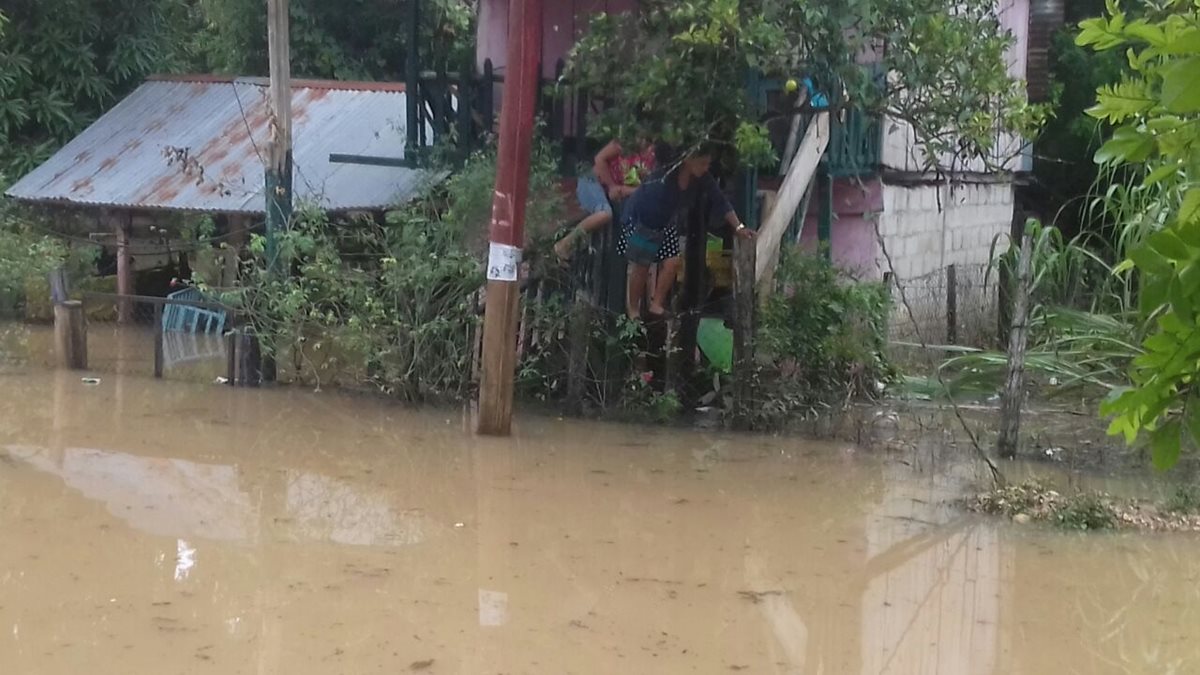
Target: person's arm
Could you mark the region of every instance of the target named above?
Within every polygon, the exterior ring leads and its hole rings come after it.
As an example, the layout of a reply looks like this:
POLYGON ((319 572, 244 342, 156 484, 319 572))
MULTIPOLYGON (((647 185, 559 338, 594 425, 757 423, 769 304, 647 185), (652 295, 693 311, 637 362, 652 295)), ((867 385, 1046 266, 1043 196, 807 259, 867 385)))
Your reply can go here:
POLYGON ((609 196, 613 196, 613 191, 621 187, 613 181, 609 167, 609 163, 620 156, 621 147, 617 140, 612 140, 601 149, 594 159, 593 170, 597 180, 609 196))
POLYGON ((735 210, 717 184, 716 180, 709 175, 705 181, 709 200, 713 207, 713 215, 718 215, 722 217, 734 235, 746 239, 755 237, 754 231, 748 228, 742 223, 735 210))

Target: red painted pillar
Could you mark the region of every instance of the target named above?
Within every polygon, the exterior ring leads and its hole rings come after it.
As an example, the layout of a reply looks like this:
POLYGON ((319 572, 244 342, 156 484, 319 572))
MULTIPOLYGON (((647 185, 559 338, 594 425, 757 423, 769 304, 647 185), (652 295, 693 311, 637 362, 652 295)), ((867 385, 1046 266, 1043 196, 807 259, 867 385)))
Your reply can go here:
POLYGON ((518 277, 520 266, 532 144, 542 35, 542 0, 511 0, 509 7, 508 53, 503 90, 496 178, 489 235, 490 242, 487 266, 487 288, 477 429, 480 434, 509 435, 511 427, 513 390, 516 361, 516 340, 519 296, 518 277))

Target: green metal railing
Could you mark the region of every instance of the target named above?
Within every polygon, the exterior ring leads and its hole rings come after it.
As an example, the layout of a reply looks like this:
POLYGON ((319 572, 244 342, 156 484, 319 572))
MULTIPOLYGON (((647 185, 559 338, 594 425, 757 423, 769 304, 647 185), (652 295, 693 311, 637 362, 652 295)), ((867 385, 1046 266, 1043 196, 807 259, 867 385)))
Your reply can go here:
POLYGON ((872 116, 857 108, 849 108, 842 110, 840 115, 836 113, 831 121, 831 138, 824 160, 832 177, 858 177, 870 175, 877 171, 881 161, 882 133, 882 126, 878 117, 872 116))

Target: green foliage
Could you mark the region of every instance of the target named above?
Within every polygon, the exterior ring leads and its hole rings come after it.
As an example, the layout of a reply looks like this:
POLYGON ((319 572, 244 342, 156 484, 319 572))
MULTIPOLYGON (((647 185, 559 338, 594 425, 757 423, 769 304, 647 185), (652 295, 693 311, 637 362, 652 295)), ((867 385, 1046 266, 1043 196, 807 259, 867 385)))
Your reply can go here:
POLYGON ((187 22, 188 0, 9 0, 4 9, 6 19, 0 26, 0 171, 16 177, 29 171, 151 73, 181 69, 187 22))
MULTIPOLYGON (((271 351, 290 354, 299 374, 306 379, 348 379, 354 383, 368 383, 403 400, 456 399, 466 396, 471 355, 468 336, 477 321, 474 293, 483 286, 481 256, 495 176, 494 151, 474 155, 458 174, 441 186, 429 186, 425 197, 388 213, 384 224, 368 218, 337 222, 313 208, 300 208, 294 221, 278 239, 280 257, 291 262, 291 274, 273 274, 266 264, 264 239, 255 236, 250 245, 254 256, 242 272, 242 287, 227 295, 230 301, 240 303, 271 351)), ((563 207, 551 156, 541 151, 535 155, 528 212, 531 223, 552 221, 563 207)), ((544 333, 552 335, 553 308, 545 308, 544 333)), ((192 224, 195 236, 203 237, 207 223, 200 221, 192 224)))
POLYGON ((1102 414, 1112 417, 1110 433, 1122 435, 1130 443, 1147 440, 1157 466, 1169 467, 1177 461, 1185 444, 1194 446, 1200 439, 1200 393, 1195 389, 1200 372, 1200 330, 1195 313, 1200 306, 1200 187, 1194 187, 1200 176, 1200 60, 1200 18, 1196 5, 1180 0, 1168 0, 1159 8, 1148 8, 1145 16, 1131 20, 1115 1, 1109 1, 1105 16, 1083 21, 1077 43, 1102 51, 1124 48, 1130 69, 1121 86, 1103 90, 1089 114, 1118 126, 1111 137, 1096 153, 1097 163, 1133 166, 1144 171, 1143 187, 1154 186, 1153 200, 1148 206, 1162 225, 1142 234, 1128 249, 1126 261, 1117 272, 1137 274, 1138 308, 1147 333, 1129 371, 1132 386, 1114 391, 1101 407, 1102 414), (1123 93, 1137 93, 1132 105, 1123 93))
MULTIPOLYGON (((262 0, 8 0, 0 16, 0 170, 16 178, 28 172, 153 73, 190 71, 248 75, 267 75, 266 8, 262 0)), ((292 73, 298 77, 398 80, 404 77, 409 31, 408 4, 384 0, 351 0, 334 4, 317 0, 294 0, 290 3, 292 73)), ((429 0, 422 5, 419 51, 422 67, 458 70, 473 53, 475 5, 471 0, 429 0)))
POLYGON ((1195 514, 1200 513, 1200 487, 1189 484, 1177 486, 1164 503, 1164 509, 1170 512, 1184 514, 1195 514))
POLYGON ((0 199, 0 314, 14 312, 24 302, 27 288, 46 288, 45 280, 49 272, 61 266, 65 267, 69 277, 76 286, 95 272, 96 249, 90 247, 80 248, 70 247, 60 239, 46 235, 37 228, 38 215, 0 199))
POLYGON ((477 319, 472 295, 483 283, 481 264, 431 213, 417 206, 388 214, 386 226, 369 219, 338 223, 317 210, 301 209, 290 228, 278 237, 280 255, 292 263, 291 274, 273 274, 266 261, 264 240, 256 235, 250 245, 255 257, 243 272, 244 287, 230 299, 240 303, 269 350, 280 356, 289 350, 302 378, 320 379, 335 376, 373 384, 385 393, 408 401, 462 398, 467 386, 471 355, 467 335, 477 319))
MULTIPOLYGON (((405 72, 408 37, 410 32, 408 3, 389 0, 355 0, 333 3, 316 0, 292 0, 290 4, 292 72, 297 77, 401 80, 405 72)), ((242 75, 254 74, 265 75, 267 71, 267 35, 265 6, 261 0, 193 0, 193 23, 198 27, 186 44, 199 70, 242 75)), ((420 53, 423 68, 448 66, 455 72, 473 48, 474 4, 468 0, 429 0, 422 4, 420 53)))
POLYGON ((765 408, 775 417, 842 403, 853 396, 875 396, 878 384, 891 378, 891 369, 884 355, 890 300, 886 287, 882 284, 858 282, 841 277, 837 269, 823 256, 785 249, 775 276, 776 289, 762 309, 757 348, 770 358, 774 368, 760 375, 764 389, 765 408))
MULTIPOLYGON (((1057 228, 1030 221, 1025 235, 1031 238, 1031 290, 1025 370, 1045 386, 1040 391, 1052 397, 1070 394, 1108 392, 1126 383, 1126 369, 1141 353, 1139 324, 1131 303, 1132 292, 1127 279, 1113 274, 1113 268, 1087 244, 1095 239, 1080 235, 1068 241, 1057 228)), ((1007 353, 956 346, 938 369, 938 385, 917 377, 907 383, 907 393, 921 398, 942 396, 988 396, 999 392, 1004 386, 1008 364, 1007 353)), ((1002 254, 993 253, 992 272, 1007 269, 1009 280, 1014 280, 1019 247, 1009 247, 1002 254)))
MULTIPOLYGON (((444 206, 446 210, 443 222, 475 245, 480 247, 487 234, 487 225, 490 219, 496 172, 496 147, 475 153, 462 167, 455 170, 447 180, 444 206)), ((561 182, 553 147, 539 135, 535 141, 532 152, 529 181, 530 198, 526 205, 525 215, 527 236, 540 244, 561 224, 566 212, 566 204, 560 186, 561 182)))
POLYGON ((842 0, 832 3, 813 3, 802 0, 643 0, 638 13, 593 16, 589 34, 575 46, 570 59, 569 76, 609 102, 593 128, 599 135, 629 139, 654 138, 687 148, 711 139, 737 151, 742 164, 760 165, 772 161, 758 110, 746 89, 748 72, 781 79, 811 73, 836 105, 854 105, 910 123, 929 148, 931 165, 942 152, 989 159, 996 151, 997 132, 1006 131, 1029 138, 1045 112, 1026 103, 1023 86, 1008 76, 1004 54, 1013 38, 1001 29, 991 0, 842 0), (878 64, 859 64, 858 55, 882 51, 878 64))
POLYGON ((1103 210, 1091 210, 1080 196, 1090 193, 1095 183, 1101 194, 1112 184, 1121 182, 1121 176, 1099 171, 1090 158, 1111 132, 1109 127, 1085 112, 1096 102, 1097 88, 1119 83, 1123 73, 1129 70, 1124 56, 1116 51, 1096 52, 1074 44, 1074 31, 1064 30, 1055 36, 1051 48, 1050 65, 1054 91, 1054 110, 1034 144, 1035 161, 1034 170, 1038 182, 1048 190, 1051 202, 1062 209, 1055 219, 1056 224, 1066 227, 1080 226, 1094 232, 1102 231, 1107 223, 1113 222, 1103 210))
POLYGON ((1117 525, 1117 515, 1111 504, 1111 500, 1103 496, 1091 493, 1082 493, 1071 499, 1067 499, 1055 515, 1057 524, 1066 529, 1088 531, 1114 529, 1117 525))

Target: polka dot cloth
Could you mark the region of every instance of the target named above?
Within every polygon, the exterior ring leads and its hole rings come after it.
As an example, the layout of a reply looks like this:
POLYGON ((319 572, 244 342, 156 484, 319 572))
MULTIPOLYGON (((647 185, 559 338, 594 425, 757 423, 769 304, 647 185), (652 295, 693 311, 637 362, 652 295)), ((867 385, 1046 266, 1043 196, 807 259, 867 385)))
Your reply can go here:
MULTIPOLYGON (((655 259, 656 264, 666 260, 680 255, 679 234, 673 221, 664 232, 664 237, 655 259)), ((635 230, 635 225, 630 221, 626 221, 623 226, 621 235, 617 244, 618 255, 625 256, 627 248, 627 240, 635 230)))

